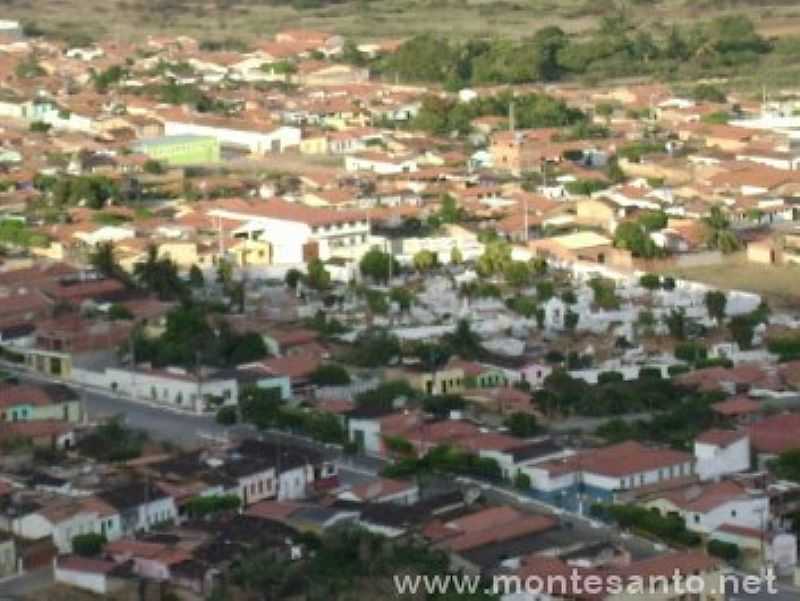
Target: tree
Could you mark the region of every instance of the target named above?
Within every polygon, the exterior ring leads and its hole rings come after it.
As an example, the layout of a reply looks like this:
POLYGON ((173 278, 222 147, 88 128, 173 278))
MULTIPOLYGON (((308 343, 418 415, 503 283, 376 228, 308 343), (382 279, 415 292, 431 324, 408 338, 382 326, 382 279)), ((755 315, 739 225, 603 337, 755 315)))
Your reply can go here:
POLYGON ((504 425, 508 428, 511 435, 520 438, 529 438, 535 436, 541 432, 541 428, 535 416, 527 413, 517 412, 512 414, 505 420, 504 425))
POLYGON ((737 315, 730 319, 728 326, 732 338, 738 345, 740 349, 747 350, 751 348, 755 332, 755 320, 749 315, 737 315))
POLYGON ((511 262, 511 246, 506 242, 497 240, 489 242, 485 245, 484 252, 478 259, 476 266, 477 271, 481 276, 486 277, 502 273, 511 262))
POLYGON ((297 288, 298 283, 303 279, 303 274, 299 269, 292 268, 287 271, 285 278, 285 282, 288 287, 293 290, 297 288))
POLYGON ((451 251, 450 256, 450 263, 456 265, 463 263, 463 257, 462 253, 458 247, 454 246, 451 251))
POLYGON ((426 273, 435 267, 438 260, 436 255, 431 251, 423 249, 416 253, 413 258, 414 269, 421 273, 426 273))
POLYGON ((320 386, 345 386, 351 384, 351 378, 349 372, 342 366, 334 364, 323 364, 313 371, 310 377, 311 383, 320 386))
POLYGON ((567 310, 564 319, 564 326, 567 331, 572 332, 575 330, 579 322, 580 316, 579 314, 568 309, 567 310))
POLYGON ((216 422, 221 425, 228 426, 236 424, 238 420, 238 411, 236 407, 232 406, 223 406, 217 411, 216 418, 216 422))
POLYGON ((189 283, 192 288, 197 289, 201 289, 205 287, 205 278, 201 269, 195 264, 193 264, 190 269, 189 274, 189 283))
POLYGON ((652 258, 660 255, 661 251, 650 237, 647 231, 640 223, 633 221, 625 221, 616 228, 614 236, 614 246, 620 248, 628 250, 635 256, 643 258, 652 258))
POLYGON ((148 246, 146 260, 138 263, 134 267, 134 277, 139 285, 154 293, 162 300, 168 301, 183 298, 186 292, 183 282, 180 277, 177 264, 167 256, 159 257, 157 247, 152 244, 148 246))
POLYGON ((517 490, 524 491, 530 490, 532 484, 530 476, 525 473, 519 470, 514 477, 513 485, 517 490))
POLYGON ((240 507, 242 502, 239 496, 231 494, 232 495, 213 495, 193 497, 187 501, 186 508, 188 515, 195 517, 201 517, 226 512, 232 512, 237 511, 240 507))
POLYGON ((727 303, 727 298, 724 292, 717 290, 710 290, 705 294, 704 301, 709 314, 712 318, 716 319, 719 324, 721 324, 725 316, 725 312, 727 303))
POLYGON ((649 290, 658 290, 661 286, 661 278, 657 274, 648 273, 641 275, 639 282, 642 287, 649 290))
POLYGON ((151 159, 149 159, 144 163, 143 168, 144 172, 151 175, 161 175, 165 173, 164 165, 159 161, 151 159))
POLYGON ((350 351, 347 355, 347 361, 362 367, 377 367, 386 366, 401 355, 400 341, 392 333, 382 328, 370 328, 361 332, 356 338, 350 351))
POLYGON ((105 535, 94 533, 86 533, 77 535, 72 538, 72 548, 74 553, 83 557, 98 557, 107 542, 105 535))
POLYGON ((507 283, 514 288, 521 288, 528 284, 531 278, 531 272, 527 263, 522 261, 511 261, 505 266, 504 275, 507 283))
POLYGON ((322 261, 317 258, 313 258, 308 263, 307 267, 308 275, 307 279, 309 287, 319 290, 324 290, 330 287, 331 279, 330 273, 326 269, 322 261))
POLYGON ((710 248, 719 250, 726 254, 734 252, 740 248, 740 243, 737 237, 730 229, 730 222, 719 205, 715 205, 710 210, 709 214, 702 219, 706 229, 706 242, 710 248))
POLYGON ((800 448, 787 451, 783 453, 775 460, 770 464, 770 468, 778 478, 800 483, 800 448))
POLYGON ((363 275, 372 279, 377 282, 388 282, 391 273, 396 272, 399 266, 391 255, 382 251, 378 247, 374 247, 362 256, 359 266, 360 270, 363 275))
POLYGON ((101 242, 95 246, 94 250, 89 254, 89 262, 93 268, 106 277, 115 277, 123 271, 117 261, 114 246, 112 242, 101 242))
POLYGON ((686 338, 687 321, 685 311, 681 308, 675 310, 671 310, 669 314, 664 319, 671 336, 677 339, 682 340, 686 338))

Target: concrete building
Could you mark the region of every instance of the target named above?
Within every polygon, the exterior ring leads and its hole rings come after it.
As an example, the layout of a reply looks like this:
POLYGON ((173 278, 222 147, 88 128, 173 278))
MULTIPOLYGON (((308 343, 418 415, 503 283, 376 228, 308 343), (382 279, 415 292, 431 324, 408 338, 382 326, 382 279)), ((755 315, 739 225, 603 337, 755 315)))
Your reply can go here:
POLYGON ((174 135, 142 140, 137 142, 133 147, 135 151, 146 155, 152 159, 171 165, 192 165, 214 163, 220 161, 220 144, 217 138, 210 136, 188 135, 174 135))
POLYGON ((694 453, 697 463, 696 468, 698 476, 703 480, 716 480, 726 475, 747 471, 751 468, 751 454, 750 439, 746 432, 730 430, 710 430, 699 435, 694 441, 694 453))

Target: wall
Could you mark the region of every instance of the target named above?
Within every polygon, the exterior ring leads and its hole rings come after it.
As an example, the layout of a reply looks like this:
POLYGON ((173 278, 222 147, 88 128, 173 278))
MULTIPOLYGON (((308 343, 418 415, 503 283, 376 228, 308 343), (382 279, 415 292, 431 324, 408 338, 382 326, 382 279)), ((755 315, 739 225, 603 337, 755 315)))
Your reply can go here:
POLYGON ((95 573, 79 571, 75 571, 59 567, 56 562, 54 572, 54 577, 56 582, 84 590, 87 590, 100 595, 104 595, 108 593, 107 580, 105 575, 95 573))
POLYGON ((701 480, 709 480, 718 479, 724 475, 747 471, 751 466, 751 450, 749 437, 745 437, 726 448, 721 448, 714 445, 705 444, 696 442, 694 448, 694 454, 697 460, 696 470, 701 480))

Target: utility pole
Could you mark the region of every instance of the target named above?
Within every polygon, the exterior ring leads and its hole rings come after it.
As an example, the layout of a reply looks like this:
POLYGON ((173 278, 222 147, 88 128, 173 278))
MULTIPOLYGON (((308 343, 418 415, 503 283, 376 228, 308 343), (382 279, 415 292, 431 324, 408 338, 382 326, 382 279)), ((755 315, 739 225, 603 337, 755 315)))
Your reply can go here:
POLYGON ((515 106, 513 100, 509 105, 509 131, 513 133, 515 132, 515 106))

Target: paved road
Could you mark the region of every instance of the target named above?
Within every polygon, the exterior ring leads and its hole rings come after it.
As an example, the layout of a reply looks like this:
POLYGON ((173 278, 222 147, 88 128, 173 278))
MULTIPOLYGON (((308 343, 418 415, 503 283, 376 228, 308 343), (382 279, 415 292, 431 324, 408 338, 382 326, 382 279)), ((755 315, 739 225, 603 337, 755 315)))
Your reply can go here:
POLYGON ((14 599, 49 588, 53 583, 53 576, 52 567, 48 567, 42 568, 25 573, 15 578, 3 580, 0 584, 0 601, 6 601, 6 599, 14 599))

